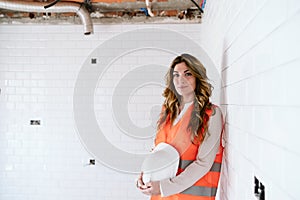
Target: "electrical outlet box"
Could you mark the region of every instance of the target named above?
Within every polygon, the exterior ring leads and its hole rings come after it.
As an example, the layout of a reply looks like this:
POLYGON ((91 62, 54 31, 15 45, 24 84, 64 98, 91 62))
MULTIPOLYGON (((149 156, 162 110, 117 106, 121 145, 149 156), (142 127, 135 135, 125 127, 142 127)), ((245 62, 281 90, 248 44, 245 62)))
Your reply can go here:
POLYGON ((30 120, 30 125, 41 125, 41 120, 30 120))
POLYGON ((254 194, 258 200, 265 200, 265 187, 259 179, 255 176, 254 177, 254 194))
POLYGON ((92 58, 91 60, 91 64, 97 64, 97 59, 96 58, 92 58))
POLYGON ((89 165, 95 165, 96 163, 95 159, 90 159, 89 161, 89 165))

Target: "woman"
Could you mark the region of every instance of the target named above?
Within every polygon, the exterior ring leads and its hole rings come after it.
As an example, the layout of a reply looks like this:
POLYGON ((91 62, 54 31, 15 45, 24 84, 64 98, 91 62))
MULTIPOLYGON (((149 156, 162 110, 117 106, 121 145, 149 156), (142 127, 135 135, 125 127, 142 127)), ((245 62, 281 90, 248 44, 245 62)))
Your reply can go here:
POLYGON ((177 175, 173 178, 157 181, 151 181, 148 183, 143 183, 141 174, 138 180, 139 189, 146 195, 151 195, 151 200, 156 200, 160 199, 165 200, 187 200, 191 199, 204 200, 214 200, 215 198, 219 179, 223 152, 223 148, 221 144, 221 137, 223 129, 223 122, 221 110, 209 101, 212 91, 212 87, 207 78, 206 70, 199 60, 188 54, 182 54, 174 59, 166 76, 166 88, 163 94, 165 100, 158 124, 157 133, 155 140, 156 145, 162 142, 172 145, 180 153, 180 163, 177 175))

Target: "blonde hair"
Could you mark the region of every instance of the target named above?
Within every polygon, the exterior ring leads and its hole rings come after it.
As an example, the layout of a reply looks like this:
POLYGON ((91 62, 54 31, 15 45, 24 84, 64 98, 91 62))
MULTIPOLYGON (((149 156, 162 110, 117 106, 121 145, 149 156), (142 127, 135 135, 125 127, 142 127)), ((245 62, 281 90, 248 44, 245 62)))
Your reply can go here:
POLYGON ((191 55, 187 54, 182 54, 174 59, 165 77, 166 79, 166 88, 163 93, 163 95, 165 98, 164 105, 164 109, 162 110, 160 119, 158 120, 158 124, 157 128, 160 129, 165 122, 169 120, 172 124, 180 112, 179 108, 181 103, 181 96, 177 92, 174 85, 173 80, 173 75, 174 67, 178 64, 184 62, 192 74, 196 79, 196 86, 194 91, 195 95, 194 102, 194 109, 192 112, 190 121, 188 125, 188 131, 191 131, 191 140, 194 144, 195 140, 199 142, 203 141, 207 131, 208 126, 207 123, 209 117, 206 112, 207 109, 211 109, 212 105, 209 100, 210 95, 211 97, 213 86, 208 82, 208 78, 206 74, 206 70, 202 63, 198 59, 191 55))

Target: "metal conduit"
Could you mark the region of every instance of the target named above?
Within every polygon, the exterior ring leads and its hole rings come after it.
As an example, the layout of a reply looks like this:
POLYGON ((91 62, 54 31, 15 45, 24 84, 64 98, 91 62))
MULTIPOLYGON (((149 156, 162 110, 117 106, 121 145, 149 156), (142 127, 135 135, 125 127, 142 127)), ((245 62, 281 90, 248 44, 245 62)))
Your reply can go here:
POLYGON ((0 8, 10 10, 26 12, 49 12, 56 13, 73 12, 77 14, 80 18, 84 27, 84 34, 87 35, 93 33, 93 26, 91 18, 89 12, 82 5, 78 3, 68 2, 59 2, 51 7, 47 9, 44 8, 45 4, 44 3, 36 2, 27 2, 17 1, 11 0, 13 1, 5 0, 0 0, 0 8))

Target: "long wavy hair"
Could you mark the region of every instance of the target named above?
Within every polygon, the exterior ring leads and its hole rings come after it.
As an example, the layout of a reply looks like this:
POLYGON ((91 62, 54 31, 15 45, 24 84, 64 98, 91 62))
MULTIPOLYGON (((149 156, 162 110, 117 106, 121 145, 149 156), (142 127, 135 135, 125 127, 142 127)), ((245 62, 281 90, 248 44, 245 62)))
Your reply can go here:
POLYGON ((158 131, 168 120, 172 124, 178 115, 180 111, 180 106, 182 103, 182 97, 177 92, 174 85, 173 78, 173 72, 176 65, 183 62, 185 63, 189 70, 196 79, 196 86, 194 91, 194 95, 195 93, 193 104, 194 104, 194 108, 191 115, 190 121, 187 128, 191 135, 191 139, 192 143, 198 142, 202 142, 207 133, 209 116, 204 112, 208 109, 211 109, 212 105, 209 100, 210 96, 211 96, 213 87, 208 81, 208 78, 206 74, 206 70, 202 63, 198 59, 191 55, 187 54, 182 54, 174 59, 165 77, 166 81, 166 88, 163 93, 163 95, 165 98, 164 104, 164 108, 161 113, 160 118, 157 123, 158 131))

